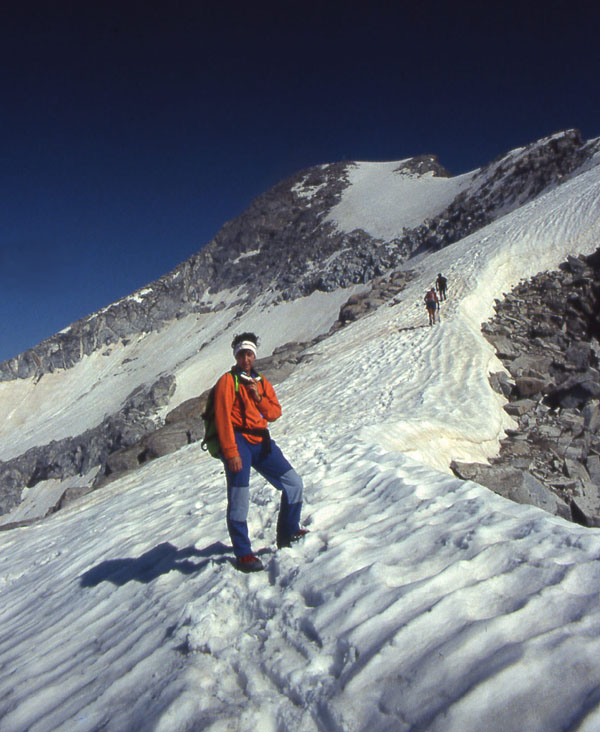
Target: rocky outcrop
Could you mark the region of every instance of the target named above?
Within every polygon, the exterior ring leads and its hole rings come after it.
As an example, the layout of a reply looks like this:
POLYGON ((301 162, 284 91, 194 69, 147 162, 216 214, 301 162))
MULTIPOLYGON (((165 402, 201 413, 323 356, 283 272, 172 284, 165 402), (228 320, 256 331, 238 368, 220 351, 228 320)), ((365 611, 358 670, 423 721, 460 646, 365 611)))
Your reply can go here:
POLYGON ((435 177, 443 177, 447 178, 451 177, 451 173, 439 163, 438 157, 434 155, 422 155, 408 159, 399 164, 394 172, 407 173, 421 176, 431 172, 435 177))
POLYGON ((71 476, 84 475, 97 466, 104 468, 111 453, 126 446, 134 444, 143 436, 156 431, 156 411, 167 403, 175 388, 174 376, 164 376, 149 387, 140 387, 130 394, 123 408, 116 414, 106 417, 101 424, 79 435, 29 449, 19 457, 0 463, 0 515, 9 512, 20 503, 23 488, 30 488, 42 481, 53 479, 62 480, 71 476))
POLYGON ((338 327, 359 319, 367 315, 392 299, 392 304, 398 304, 400 300, 396 297, 416 275, 414 269, 404 271, 397 271, 386 277, 375 278, 369 291, 351 296, 348 300, 340 309, 339 316, 334 328, 338 327))
POLYGON ((517 503, 534 505, 556 515, 571 519, 571 512, 568 506, 553 492, 529 472, 510 466, 499 467, 455 461, 452 464, 454 473, 462 479, 476 482, 517 503))
POLYGON ((585 525, 600 526, 600 372, 598 368, 600 309, 600 250, 590 257, 569 257, 558 271, 542 273, 518 286, 501 301, 496 301, 496 317, 483 326, 484 334, 495 347, 508 372, 491 375, 491 386, 509 400, 504 409, 518 422, 518 429, 508 431, 501 443, 500 454, 487 465, 469 465, 453 463, 453 470, 461 477, 469 477, 514 500, 534 504, 585 525), (532 477, 536 481, 535 490, 531 493, 532 477))
POLYGON ((55 479, 40 482, 32 488, 23 490, 22 500, 16 508, 8 514, 0 516, 0 530, 5 530, 32 523, 49 515, 65 507, 90 492, 99 467, 99 465, 85 475, 72 477, 65 480, 55 479))

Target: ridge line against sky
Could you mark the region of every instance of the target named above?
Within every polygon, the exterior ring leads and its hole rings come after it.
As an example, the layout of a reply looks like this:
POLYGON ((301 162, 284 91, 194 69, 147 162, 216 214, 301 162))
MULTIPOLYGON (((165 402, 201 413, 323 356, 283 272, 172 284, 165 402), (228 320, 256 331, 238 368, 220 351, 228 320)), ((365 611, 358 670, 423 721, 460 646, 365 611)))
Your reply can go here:
POLYGON ((214 7, 195 2, 59 2, 27 2, 0 11, 0 73, 3 95, 0 215, 4 237, 0 270, 0 361, 11 357, 168 272, 206 244, 226 221, 240 214, 255 197, 289 175, 313 165, 342 160, 396 160, 431 152, 455 175, 480 167, 499 155, 560 130, 575 127, 588 139, 600 135, 597 75, 600 52, 595 37, 600 11, 590 3, 494 4, 423 2, 416 8, 373 6, 363 10, 343 4, 230 4, 214 7))

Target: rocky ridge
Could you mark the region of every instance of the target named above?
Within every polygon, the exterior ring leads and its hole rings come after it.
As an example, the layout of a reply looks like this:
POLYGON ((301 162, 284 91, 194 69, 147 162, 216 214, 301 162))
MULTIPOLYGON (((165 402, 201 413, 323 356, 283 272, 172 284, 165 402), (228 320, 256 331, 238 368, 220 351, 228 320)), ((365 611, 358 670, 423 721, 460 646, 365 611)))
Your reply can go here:
MULTIPOLYGON (((227 288, 244 287, 238 304, 242 312, 257 295, 270 292, 272 301, 297 298, 317 290, 328 291, 373 280, 404 262, 417 252, 444 247, 471 233, 576 173, 599 150, 599 142, 586 143, 576 130, 548 137, 497 159, 477 172, 470 187, 461 193, 443 213, 391 241, 376 240, 360 229, 345 234, 324 219, 343 193, 351 163, 324 164, 296 174, 255 199, 244 213, 224 225, 211 242, 175 269, 139 291, 76 323, 18 356, 0 364, 0 380, 35 377, 75 365, 82 357, 115 342, 125 342, 134 335, 160 329, 171 321, 194 312, 209 312, 221 307, 219 293, 227 288)), ((398 174, 449 176, 433 155, 412 158, 399 166, 398 174)))
POLYGON ((494 348, 508 371, 490 375, 492 387, 508 399, 505 409, 517 422, 517 429, 509 430, 501 443, 500 454, 486 465, 454 462, 451 466, 458 477, 474 480, 517 502, 530 503, 587 526, 600 526, 600 373, 599 369, 600 305, 600 249, 588 257, 569 257, 557 271, 542 273, 519 285, 501 301, 496 300, 496 316, 483 326, 483 332, 494 348))

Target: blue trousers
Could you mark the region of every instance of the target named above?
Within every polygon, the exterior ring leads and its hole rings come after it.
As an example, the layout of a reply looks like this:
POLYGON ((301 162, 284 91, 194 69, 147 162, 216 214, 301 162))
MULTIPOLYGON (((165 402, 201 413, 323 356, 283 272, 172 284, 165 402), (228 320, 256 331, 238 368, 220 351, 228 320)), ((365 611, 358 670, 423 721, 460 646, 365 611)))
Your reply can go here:
POLYGON ((298 531, 302 505, 303 481, 284 456, 280 449, 271 438, 271 450, 266 452, 262 443, 252 444, 241 433, 236 433, 235 438, 242 464, 242 469, 235 473, 230 471, 225 463, 228 502, 227 509, 227 524, 235 555, 239 557, 250 554, 252 550, 248 535, 247 518, 249 506, 249 491, 250 469, 253 468, 274 487, 282 492, 277 528, 277 537, 281 540, 290 537, 298 531))

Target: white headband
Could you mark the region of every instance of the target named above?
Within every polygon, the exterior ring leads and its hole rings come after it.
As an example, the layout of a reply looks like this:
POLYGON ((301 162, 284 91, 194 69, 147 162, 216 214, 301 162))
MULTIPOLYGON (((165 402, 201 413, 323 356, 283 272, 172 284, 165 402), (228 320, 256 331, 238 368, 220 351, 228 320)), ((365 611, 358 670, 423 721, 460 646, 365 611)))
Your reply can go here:
POLYGON ((256 344, 250 341, 243 341, 237 344, 236 344, 233 350, 234 356, 235 358, 241 350, 250 350, 256 357, 257 353, 257 349, 256 344))

